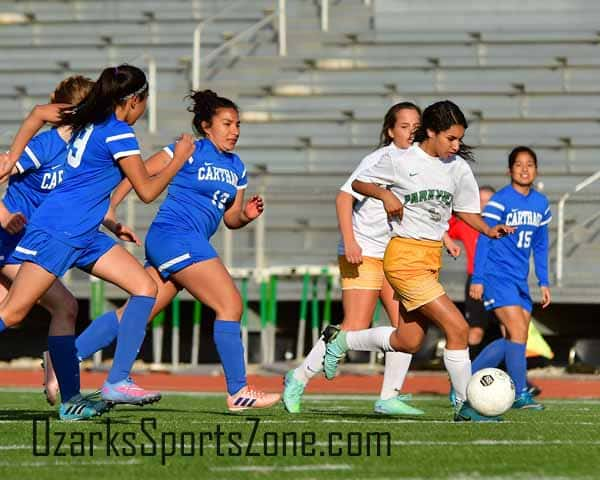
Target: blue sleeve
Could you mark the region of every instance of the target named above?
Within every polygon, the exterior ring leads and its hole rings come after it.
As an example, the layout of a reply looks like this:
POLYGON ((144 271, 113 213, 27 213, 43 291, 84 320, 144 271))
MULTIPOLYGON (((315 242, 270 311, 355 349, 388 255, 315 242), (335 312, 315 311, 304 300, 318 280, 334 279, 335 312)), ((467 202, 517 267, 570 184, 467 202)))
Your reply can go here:
POLYGON ((20 174, 26 173, 31 170, 36 170, 40 168, 46 156, 46 152, 45 143, 43 139, 45 135, 41 134, 33 138, 27 145, 23 153, 15 165, 20 174))
POLYGON ((105 143, 113 159, 118 160, 122 158, 134 155, 140 155, 141 153, 137 139, 133 130, 130 126, 123 123, 117 126, 111 133, 111 135, 106 137, 105 143))
POLYGON ((546 205, 547 207, 543 215, 539 228, 535 231, 533 241, 533 249, 536 278, 537 276, 539 286, 549 286, 548 269, 549 241, 548 224, 551 222, 552 218, 550 207, 546 205))
POLYGON ((175 144, 173 143, 166 146, 162 149, 169 155, 171 159, 175 156, 174 155, 175 144))
MULTIPOLYGON (((491 239, 485 235, 481 234, 478 237, 476 251, 474 261, 474 268, 471 283, 474 284, 482 284, 485 271, 485 266, 490 245, 491 239)), ((486 218, 486 223, 490 224, 489 222, 486 218)))
POLYGON ((239 176, 237 186, 237 190, 246 189, 248 185, 248 177, 246 168, 242 161, 238 158, 237 157, 239 168, 239 176))
MULTIPOLYGON (((482 284, 485 271, 485 267, 490 246, 493 240, 486 236, 487 235, 480 234, 477 241, 477 245, 474 263, 474 270, 472 278, 472 283, 477 284, 482 284)), ((504 216, 505 206, 499 198, 495 195, 486 205, 482 214, 482 216, 488 226, 492 227, 500 223, 504 216)))

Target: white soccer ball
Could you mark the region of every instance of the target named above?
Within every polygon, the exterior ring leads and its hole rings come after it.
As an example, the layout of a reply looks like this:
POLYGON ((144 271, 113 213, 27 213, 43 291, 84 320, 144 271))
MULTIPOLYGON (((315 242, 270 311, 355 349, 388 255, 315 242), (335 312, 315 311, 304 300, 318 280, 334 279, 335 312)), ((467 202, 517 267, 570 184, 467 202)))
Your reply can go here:
POLYGON ((495 416, 503 414, 510 409, 515 399, 515 386, 510 376, 502 370, 494 368, 487 368, 479 371, 473 375, 469 381, 467 388, 467 398, 473 408, 481 414, 487 416, 495 416))

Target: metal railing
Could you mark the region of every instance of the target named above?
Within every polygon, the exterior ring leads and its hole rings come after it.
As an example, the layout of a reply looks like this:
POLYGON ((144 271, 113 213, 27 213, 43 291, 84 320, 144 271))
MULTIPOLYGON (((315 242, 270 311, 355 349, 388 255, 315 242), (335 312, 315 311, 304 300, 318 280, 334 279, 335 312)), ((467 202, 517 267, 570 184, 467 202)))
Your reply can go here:
POLYGON ((278 0, 278 6, 276 10, 245 30, 237 34, 219 47, 211 52, 205 57, 201 59, 201 34, 206 25, 225 14, 234 10, 241 5, 248 3, 243 0, 235 2, 216 14, 208 18, 197 26, 194 31, 193 36, 192 73, 192 89, 197 91, 200 87, 201 75, 201 66, 203 63, 207 64, 222 53, 235 45, 240 41, 260 30, 265 26, 274 21, 277 16, 278 21, 278 50, 279 56, 287 56, 287 30, 286 7, 286 0, 278 0))
POLYGON ((558 219, 557 232, 556 274, 556 284, 560 287, 562 286, 564 263, 564 242, 566 235, 570 233, 570 231, 565 234, 564 230, 565 218, 565 205, 568 199, 574 194, 579 192, 600 179, 600 171, 598 171, 575 186, 572 192, 565 193, 559 200, 557 210, 558 219))

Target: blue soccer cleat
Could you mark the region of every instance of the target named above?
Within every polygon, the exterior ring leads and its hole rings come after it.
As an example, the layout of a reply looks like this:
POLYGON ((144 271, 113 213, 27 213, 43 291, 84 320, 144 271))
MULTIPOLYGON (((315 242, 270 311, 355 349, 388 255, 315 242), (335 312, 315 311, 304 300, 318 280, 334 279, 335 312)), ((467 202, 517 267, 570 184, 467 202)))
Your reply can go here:
POLYGON ((301 401, 304 391, 306 385, 295 378, 293 369, 287 372, 284 378, 284 391, 282 397, 285 409, 289 413, 301 413, 301 401))
POLYGON ((468 401, 465 401, 462 405, 458 404, 455 411, 454 422, 498 422, 502 421, 502 417, 498 416, 486 416, 479 413, 470 405, 468 401))
POLYGON ((518 396, 516 398, 512 406, 513 409, 526 409, 539 411, 544 410, 545 407, 540 403, 536 402, 533 397, 529 391, 524 391, 518 396))
POLYGON ((346 341, 346 332, 341 331, 339 327, 329 325, 323 332, 322 335, 326 345, 326 351, 323 363, 325 376, 328 380, 332 380, 335 376, 339 363, 345 356, 348 349, 346 341))

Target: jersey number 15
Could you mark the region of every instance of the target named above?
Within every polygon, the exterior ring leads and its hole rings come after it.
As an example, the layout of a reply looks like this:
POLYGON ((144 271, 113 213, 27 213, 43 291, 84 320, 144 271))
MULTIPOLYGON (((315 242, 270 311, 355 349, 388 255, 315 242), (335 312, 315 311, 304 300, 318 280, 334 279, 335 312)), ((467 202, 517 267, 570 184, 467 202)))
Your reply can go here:
POLYGON ((520 231, 518 237, 517 247, 520 248, 525 248, 525 249, 529 248, 531 243, 532 231, 520 231))

